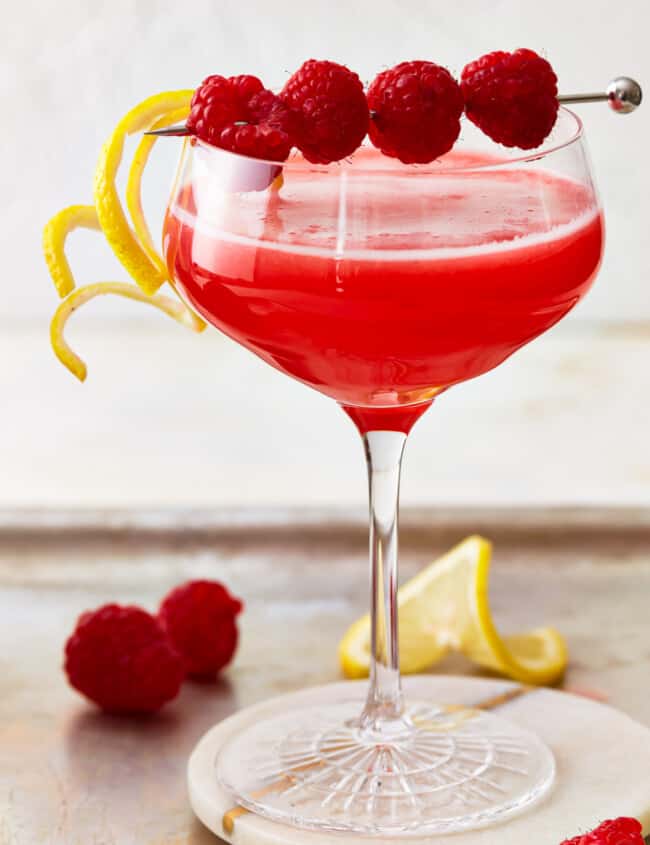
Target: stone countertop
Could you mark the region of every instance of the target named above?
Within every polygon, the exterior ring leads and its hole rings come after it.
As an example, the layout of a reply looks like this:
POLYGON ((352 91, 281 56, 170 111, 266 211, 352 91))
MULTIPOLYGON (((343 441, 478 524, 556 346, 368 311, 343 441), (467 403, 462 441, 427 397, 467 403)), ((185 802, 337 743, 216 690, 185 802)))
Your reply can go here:
MULTIPOLYGON (((3 762, 0 768, 0 845, 70 845, 81 841, 109 845, 206 845, 214 840, 191 816, 185 793, 184 768, 191 747, 210 725, 240 708, 282 692, 338 679, 335 645, 348 624, 365 610, 367 589, 365 525, 325 512, 300 520, 243 512, 226 515, 199 530, 178 530, 181 519, 158 520, 156 530, 138 531, 137 520, 87 520, 73 533, 49 528, 0 531, 0 642, 0 718, 3 762), (191 577, 218 577, 246 601, 241 646, 234 665, 217 685, 186 685, 179 698, 154 719, 139 721, 111 718, 94 711, 66 686, 60 667, 62 645, 80 611, 110 600, 140 603, 151 610, 169 587, 191 577)), ((504 632, 550 623, 566 635, 572 657, 564 687, 605 700, 650 726, 648 691, 650 627, 650 531, 645 516, 621 511, 577 514, 557 512, 508 518, 508 512, 473 514, 465 524, 459 514, 446 525, 434 513, 406 512, 402 546, 402 575, 406 578, 451 543, 480 524, 496 541, 490 593, 496 621, 504 632)), ((464 660, 451 657, 438 666, 436 671, 473 674, 476 670, 464 660)))

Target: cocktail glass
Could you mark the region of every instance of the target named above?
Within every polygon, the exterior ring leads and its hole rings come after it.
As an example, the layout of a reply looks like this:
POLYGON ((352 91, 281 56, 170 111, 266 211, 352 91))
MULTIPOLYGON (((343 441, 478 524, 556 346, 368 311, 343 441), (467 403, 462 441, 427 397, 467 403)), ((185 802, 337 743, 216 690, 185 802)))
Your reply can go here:
POLYGON ((396 596, 398 498, 401 457, 409 429, 437 395, 452 385, 487 372, 561 319, 587 291, 599 267, 604 229, 579 118, 562 108, 555 129, 542 148, 527 154, 498 148, 467 124, 454 151, 429 165, 406 166, 364 146, 347 161, 319 167, 296 156, 281 167, 186 140, 165 221, 164 248, 169 269, 184 299, 209 322, 277 368, 338 401, 362 434, 369 473, 372 665, 365 706, 354 694, 316 709, 296 710, 255 723, 228 740, 216 763, 217 778, 237 803, 266 817, 296 826, 371 834, 423 834, 477 828, 521 811, 549 790, 556 772, 552 754, 536 736, 492 713, 449 709, 433 701, 404 701, 400 684, 396 596))

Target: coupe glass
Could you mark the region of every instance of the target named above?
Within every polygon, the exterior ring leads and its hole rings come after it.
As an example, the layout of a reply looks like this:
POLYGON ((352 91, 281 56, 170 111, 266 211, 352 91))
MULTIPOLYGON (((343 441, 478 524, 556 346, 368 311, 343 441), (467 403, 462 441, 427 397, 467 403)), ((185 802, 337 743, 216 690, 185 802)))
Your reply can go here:
POLYGON ((451 710, 433 701, 404 701, 400 684, 396 593, 398 496, 401 457, 409 429, 437 395, 452 385, 488 371, 562 318, 587 291, 601 260, 603 227, 579 119, 565 108, 545 146, 526 155, 497 147, 467 123, 453 152, 427 166, 404 165, 364 146, 348 160, 326 166, 314 165, 297 156, 283 165, 251 159, 186 139, 165 220, 164 247, 169 269, 182 296, 203 318, 277 368, 338 401, 362 434, 369 473, 372 665, 365 705, 353 684, 349 695, 316 708, 294 710, 254 723, 229 740, 216 761, 217 778, 235 802, 263 816, 296 826, 382 835, 420 834, 476 828, 523 810, 550 789, 555 769, 552 753, 536 736, 489 712, 451 710))

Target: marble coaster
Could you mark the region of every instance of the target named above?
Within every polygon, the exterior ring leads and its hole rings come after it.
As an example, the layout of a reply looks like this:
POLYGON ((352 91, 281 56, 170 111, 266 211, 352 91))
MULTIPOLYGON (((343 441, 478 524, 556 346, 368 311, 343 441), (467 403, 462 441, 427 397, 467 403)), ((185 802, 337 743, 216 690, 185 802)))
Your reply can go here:
MULTIPOLYGON (((468 832, 434 836, 368 837, 304 830, 279 824, 233 807, 232 799, 219 788, 215 774, 215 762, 219 749, 228 737, 244 726, 292 708, 310 707, 326 701, 363 695, 365 682, 342 682, 285 695, 243 710, 210 729, 196 746, 188 762, 188 786, 191 805, 196 815, 208 829, 234 845, 343 845, 347 842, 376 841, 389 845, 407 842, 425 845, 446 841, 455 845, 493 845, 498 835, 499 845, 558 845, 564 839, 594 827, 603 819, 624 815, 639 818, 646 834, 650 828, 650 730, 610 707, 580 697, 548 689, 535 689, 496 705, 494 711, 536 734, 553 750, 557 765, 557 780, 549 795, 525 813, 496 826, 468 832)), ((450 676, 417 676, 403 680, 407 698, 450 704, 471 705, 503 697, 517 689, 518 685, 500 681, 450 676)))

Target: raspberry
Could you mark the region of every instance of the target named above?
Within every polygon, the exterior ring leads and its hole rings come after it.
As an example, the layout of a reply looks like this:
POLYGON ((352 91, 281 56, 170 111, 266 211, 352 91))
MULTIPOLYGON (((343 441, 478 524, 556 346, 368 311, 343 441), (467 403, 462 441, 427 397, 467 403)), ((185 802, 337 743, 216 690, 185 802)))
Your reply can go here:
POLYGON ((464 68, 461 78, 461 86, 464 97, 467 117, 492 139, 505 146, 532 149, 539 146, 551 131, 556 121, 558 108, 557 89, 557 78, 549 62, 529 49, 519 49, 512 53, 499 51, 484 55, 464 68))
POLYGON ((244 75, 227 78, 217 75, 206 78, 194 93, 187 125, 189 131, 208 143, 246 156, 275 161, 284 161, 289 155, 292 145, 292 116, 287 108, 277 96, 265 88, 257 77, 244 75))
POLYGON ((337 63, 309 59, 289 79, 280 94, 281 98, 297 117, 297 130, 296 143, 306 159, 314 163, 328 163, 339 160, 353 153, 361 143, 368 129, 368 108, 361 81, 356 73, 337 63))
POLYGON ((591 832, 574 837, 561 843, 561 845, 644 845, 642 834, 642 826, 636 819, 623 817, 617 819, 605 821, 591 832))
POLYGON ((185 662, 187 674, 198 679, 213 677, 230 662, 237 647, 238 633, 235 618, 243 608, 242 602, 230 595, 226 588, 217 582, 205 580, 198 580, 189 582, 174 589, 162 601, 159 611, 159 618, 174 645, 181 653, 185 662))
POLYGON ((184 676, 183 661, 168 639, 162 626, 154 616, 137 607, 108 604, 95 610, 84 613, 79 619, 65 646, 65 671, 72 686, 108 713, 149 713, 155 711, 178 694, 184 676))
POLYGON ((463 109, 463 98, 457 82, 445 68, 427 61, 403 62, 388 70, 381 72, 374 80, 367 91, 367 99, 371 112, 369 134, 371 142, 386 155, 400 159, 403 163, 428 163, 447 152, 452 147, 460 132, 460 119, 463 109))

